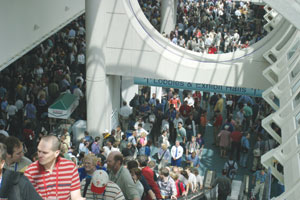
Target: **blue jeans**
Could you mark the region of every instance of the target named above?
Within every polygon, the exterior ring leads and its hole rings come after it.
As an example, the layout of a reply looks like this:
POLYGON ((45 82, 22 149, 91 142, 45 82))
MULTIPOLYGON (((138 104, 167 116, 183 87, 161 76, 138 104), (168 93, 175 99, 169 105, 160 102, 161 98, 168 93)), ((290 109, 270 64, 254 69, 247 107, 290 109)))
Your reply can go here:
POLYGON ((172 167, 173 166, 177 166, 180 167, 181 165, 181 158, 180 158, 176 160, 175 161, 172 157, 171 162, 172 167))
POLYGON ((246 167, 247 165, 247 163, 248 153, 245 153, 241 152, 240 158, 240 162, 239 162, 242 167, 246 167))

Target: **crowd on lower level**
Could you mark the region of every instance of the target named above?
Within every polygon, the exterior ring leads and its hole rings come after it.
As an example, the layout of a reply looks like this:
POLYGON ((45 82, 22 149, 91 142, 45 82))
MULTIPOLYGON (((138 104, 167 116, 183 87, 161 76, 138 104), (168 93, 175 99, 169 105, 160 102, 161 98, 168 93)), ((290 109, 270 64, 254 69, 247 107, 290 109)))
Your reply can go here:
MULTIPOLYGON (((2 167, 2 184, 0 190, 0 197, 7 195, 16 195, 14 186, 5 192, 1 189, 22 184, 22 181, 8 181, 11 177, 16 176, 28 183, 25 192, 31 191, 26 199, 38 198, 81 199, 81 195, 88 199, 175 199, 190 194, 202 192, 203 186, 203 175, 199 172, 202 159, 202 155, 205 150, 205 137, 210 123, 213 127, 214 143, 220 150, 220 156, 228 158, 223 169, 223 176, 216 179, 210 187, 225 183, 225 187, 219 187, 218 191, 220 199, 226 199, 231 190, 231 182, 237 174, 237 168, 249 166, 248 156, 252 153, 254 158, 250 169, 254 174, 254 180, 261 180, 254 184, 254 193, 259 193, 261 200, 266 176, 260 162, 260 156, 276 146, 276 142, 268 136, 261 126, 261 119, 273 111, 259 98, 254 99, 246 95, 239 96, 215 94, 211 96, 208 92, 190 91, 183 91, 183 98, 178 97, 178 90, 168 89, 162 99, 157 99, 155 92, 150 99, 148 88, 144 87, 141 95, 136 95, 128 104, 124 102, 119 113, 120 125, 111 131, 105 130, 93 137, 86 131, 78 147, 72 143, 71 136, 67 128, 63 130, 60 137, 50 134, 39 136, 37 142, 37 151, 30 159, 24 156, 24 146, 18 138, 8 135, 3 129, 0 135, 0 151, 2 167), (255 141, 255 145, 250 145, 250 137, 255 141), (150 152, 155 150, 155 146, 159 148, 156 154, 150 152)), ((280 135, 280 129, 274 125, 274 129, 280 135)))

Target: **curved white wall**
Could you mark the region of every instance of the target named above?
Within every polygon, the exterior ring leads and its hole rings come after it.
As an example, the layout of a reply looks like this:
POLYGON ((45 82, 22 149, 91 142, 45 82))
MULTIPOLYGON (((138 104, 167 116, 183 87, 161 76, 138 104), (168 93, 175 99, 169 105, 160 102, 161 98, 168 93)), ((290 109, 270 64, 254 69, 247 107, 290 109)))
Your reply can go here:
POLYGON ((102 20, 107 23, 103 26, 106 36, 106 43, 105 50, 107 70, 107 74, 129 76, 134 77, 153 78, 218 85, 222 85, 234 87, 241 87, 261 89, 265 89, 271 86, 262 73, 269 65, 263 56, 282 36, 285 32, 289 24, 282 20, 278 27, 259 42, 244 50, 239 50, 232 53, 211 55, 192 52, 175 45, 166 39, 162 37, 160 33, 156 31, 146 18, 136 0, 125 0, 123 1, 112 0, 108 1, 103 1, 108 5, 101 5, 107 7, 102 20))
POLYGON ((1 0, 0 5, 0 25, 1 29, 0 36, 0 70, 1 70, 33 48, 35 46, 58 30, 83 13, 85 9, 85 2, 82 0, 1 0))

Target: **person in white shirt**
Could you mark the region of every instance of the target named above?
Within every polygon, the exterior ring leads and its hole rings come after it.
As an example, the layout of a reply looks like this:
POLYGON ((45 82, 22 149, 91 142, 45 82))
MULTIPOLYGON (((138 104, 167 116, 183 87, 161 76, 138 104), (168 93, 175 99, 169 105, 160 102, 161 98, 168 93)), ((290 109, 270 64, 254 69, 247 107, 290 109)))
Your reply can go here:
POLYGON ((75 81, 76 79, 76 83, 79 79, 82 86, 84 82, 83 75, 81 72, 76 78, 75 81))
POLYGON ((186 172, 187 172, 189 179, 188 177, 188 181, 190 185, 191 192, 196 192, 197 188, 197 179, 195 175, 196 174, 193 174, 191 169, 189 166, 187 169, 186 167, 186 172))
POLYGON ((237 29, 236 31, 235 29, 235 32, 232 38, 232 46, 234 51, 237 49, 239 41, 240 36, 237 29))
POLYGON ((145 124, 141 116, 140 118, 139 116, 138 121, 136 121, 134 125, 134 129, 137 130, 138 129, 138 125, 141 124, 142 124, 142 128, 143 128, 145 124))
POLYGON ((183 148, 184 147, 180 146, 180 142, 178 141, 177 140, 175 144, 171 149, 171 165, 174 166, 179 166, 177 167, 181 166, 181 160, 183 153, 183 148))
POLYGON ((73 94, 77 97, 76 102, 78 106, 80 101, 84 96, 84 95, 81 89, 81 84, 80 80, 77 80, 77 84, 76 82, 77 87, 73 90, 73 94))
POLYGON ((163 131, 162 132, 161 136, 159 136, 158 140, 158 144, 166 144, 168 148, 170 145, 170 143, 168 137, 168 132, 169 131, 165 130, 163 131))
POLYGON ((81 51, 77 56, 77 61, 78 67, 81 73, 85 74, 85 68, 86 70, 85 63, 85 55, 83 51, 81 49, 81 51))
POLYGON ((80 35, 84 36, 85 32, 85 28, 82 26, 81 25, 78 29, 78 35, 80 35))
POLYGON ((129 117, 132 113, 132 109, 128 106, 126 101, 123 101, 123 105, 120 109, 119 114, 119 121, 121 125, 123 131, 124 131, 125 133, 128 128, 129 121, 129 117))
POLYGON ((137 133, 137 137, 140 137, 142 133, 146 133, 146 135, 149 135, 149 132, 147 131, 141 126, 143 126, 140 122, 140 125, 139 123, 136 131, 137 133))
POLYGON ((13 102, 9 102, 9 104, 6 109, 8 117, 11 118, 16 114, 18 110, 16 106, 11 103, 13 102))
POLYGON ((197 182, 197 187, 199 187, 199 189, 202 189, 203 187, 204 176, 200 176, 199 172, 197 168, 193 168, 193 173, 195 174, 197 182))
MULTIPOLYGON (((107 141, 105 146, 103 146, 104 152, 104 156, 107 158, 109 154, 112 150, 112 146, 113 147, 111 142, 109 141, 107 141)), ((118 150, 114 148, 113 150, 115 151, 119 151, 118 150)))
POLYGON ((194 106, 194 99, 192 98, 190 92, 188 95, 184 100, 185 101, 187 101, 189 106, 192 107, 194 106))
POLYGON ((84 65, 85 63, 85 56, 83 52, 80 52, 77 56, 77 60, 78 64, 84 65))
POLYGON ((161 131, 161 132, 167 130, 165 131, 169 131, 169 117, 166 115, 164 119, 162 120, 161 131))

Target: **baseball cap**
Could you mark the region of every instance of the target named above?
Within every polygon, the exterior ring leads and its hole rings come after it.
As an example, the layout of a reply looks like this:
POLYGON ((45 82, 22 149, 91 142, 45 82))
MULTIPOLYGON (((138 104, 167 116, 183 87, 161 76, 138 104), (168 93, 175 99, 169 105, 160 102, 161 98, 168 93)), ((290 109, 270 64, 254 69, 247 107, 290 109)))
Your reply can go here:
POLYGON ((98 194, 102 194, 105 190, 107 184, 109 180, 108 174, 103 170, 97 170, 93 173, 91 183, 92 181, 91 187, 91 191, 94 193, 98 194))
POLYGON ((104 129, 102 133, 109 133, 108 129, 105 129, 105 131, 104 129))

